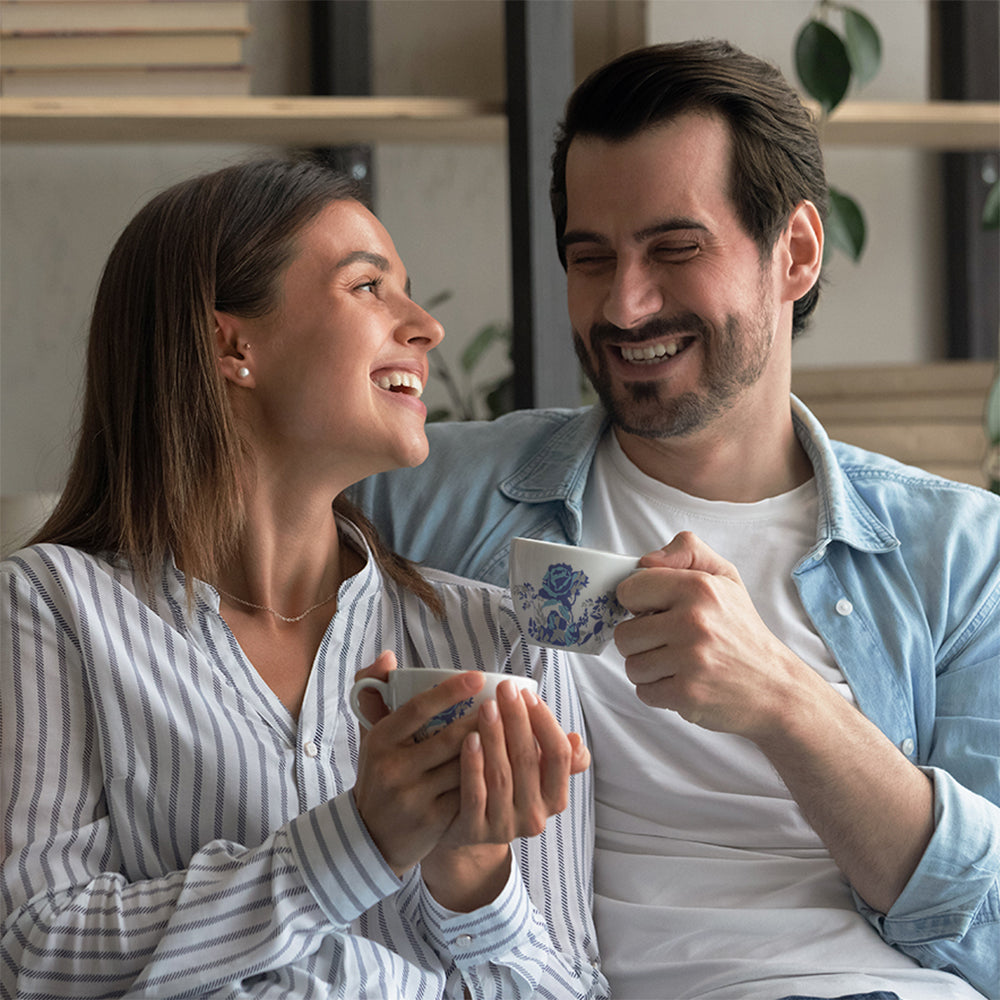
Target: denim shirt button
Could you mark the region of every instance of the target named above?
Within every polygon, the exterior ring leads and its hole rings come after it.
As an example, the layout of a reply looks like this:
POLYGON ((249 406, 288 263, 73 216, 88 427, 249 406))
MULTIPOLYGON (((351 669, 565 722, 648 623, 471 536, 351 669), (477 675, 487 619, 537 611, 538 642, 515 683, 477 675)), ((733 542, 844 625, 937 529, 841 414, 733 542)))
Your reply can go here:
POLYGON ((910 757, 914 753, 915 747, 915 741, 911 738, 907 737, 902 740, 899 745, 900 750, 905 756, 910 757))
POLYGON ((835 609, 838 615, 847 616, 853 612, 853 604, 847 598, 841 598, 836 602, 835 609))

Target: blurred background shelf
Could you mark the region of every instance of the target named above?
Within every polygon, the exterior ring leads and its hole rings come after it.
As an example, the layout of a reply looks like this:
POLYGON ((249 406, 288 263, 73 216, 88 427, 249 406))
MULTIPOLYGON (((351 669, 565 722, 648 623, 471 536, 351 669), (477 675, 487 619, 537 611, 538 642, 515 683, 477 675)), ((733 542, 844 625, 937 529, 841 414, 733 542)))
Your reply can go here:
POLYGON ((793 370, 792 389, 822 422, 830 437, 881 453, 945 477, 983 487, 988 486, 984 463, 988 452, 984 421, 986 400, 997 369, 993 361, 969 360, 949 360, 906 365, 866 365, 793 370))
POLYGON ((200 97, 114 97, 0 97, 0 138, 7 142, 242 142, 278 145, 348 145, 353 143, 436 141, 505 141, 506 118, 502 104, 461 98, 405 97, 200 97))
MULTIPOLYGON (((114 97, 0 97, 0 136, 7 142, 150 142, 229 141, 284 145, 345 144, 364 142, 505 141, 507 133, 506 108, 500 103, 458 98, 402 97, 233 97, 114 97)), ((914 103, 857 101, 844 103, 825 125, 823 139, 827 145, 913 148, 968 151, 995 148, 1000 142, 1000 105, 992 102, 944 101, 914 103)))

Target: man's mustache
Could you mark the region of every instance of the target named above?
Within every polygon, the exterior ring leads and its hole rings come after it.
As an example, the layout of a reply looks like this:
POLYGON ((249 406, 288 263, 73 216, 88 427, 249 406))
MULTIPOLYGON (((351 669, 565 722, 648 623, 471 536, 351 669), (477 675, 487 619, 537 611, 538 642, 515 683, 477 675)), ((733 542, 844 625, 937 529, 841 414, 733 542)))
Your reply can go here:
POLYGON ((696 314, 688 312, 669 317, 657 317, 648 321, 641 326, 626 330, 605 322, 598 322, 591 325, 589 340, 592 348, 608 343, 624 344, 639 343, 661 339, 678 334, 689 334, 707 340, 709 335, 709 326, 696 314))

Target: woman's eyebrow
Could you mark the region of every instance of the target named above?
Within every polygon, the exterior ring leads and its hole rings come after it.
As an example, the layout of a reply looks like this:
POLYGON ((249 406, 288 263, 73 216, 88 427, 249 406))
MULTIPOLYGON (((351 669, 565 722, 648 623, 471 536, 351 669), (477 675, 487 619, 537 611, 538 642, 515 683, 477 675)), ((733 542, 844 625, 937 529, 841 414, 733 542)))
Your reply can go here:
POLYGON ((380 270, 386 272, 391 268, 388 259, 382 255, 371 251, 358 250, 350 253, 336 264, 336 268, 341 268, 358 261, 363 261, 371 264, 375 266, 380 270))

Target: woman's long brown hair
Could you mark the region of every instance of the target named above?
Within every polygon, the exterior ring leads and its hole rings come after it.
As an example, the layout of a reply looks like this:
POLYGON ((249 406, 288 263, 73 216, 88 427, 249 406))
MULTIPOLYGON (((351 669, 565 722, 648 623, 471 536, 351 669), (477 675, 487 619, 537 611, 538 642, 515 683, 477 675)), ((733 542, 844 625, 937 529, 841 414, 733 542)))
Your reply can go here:
MULTIPOLYGON (((252 318, 268 314, 276 305, 282 277, 295 252, 299 233, 328 203, 359 197, 354 182, 314 159, 258 159, 177 184, 152 199, 125 228, 108 258, 98 289, 90 327, 81 430, 65 488, 51 516, 31 541, 60 543, 126 560, 148 587, 171 553, 187 575, 189 600, 193 578, 212 581, 237 544, 245 519, 243 493, 249 457, 237 429, 216 357, 214 309, 252 318)), ((344 497, 337 497, 333 508, 359 526, 383 571, 440 612, 436 594, 411 563, 385 548, 372 525, 344 497)))

